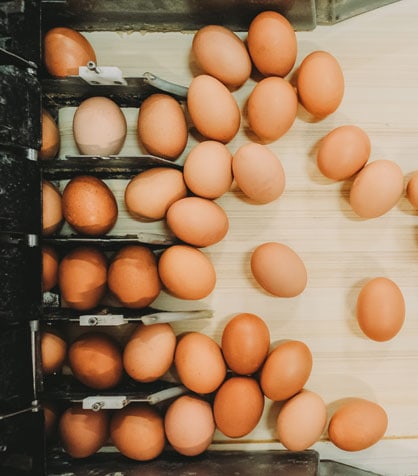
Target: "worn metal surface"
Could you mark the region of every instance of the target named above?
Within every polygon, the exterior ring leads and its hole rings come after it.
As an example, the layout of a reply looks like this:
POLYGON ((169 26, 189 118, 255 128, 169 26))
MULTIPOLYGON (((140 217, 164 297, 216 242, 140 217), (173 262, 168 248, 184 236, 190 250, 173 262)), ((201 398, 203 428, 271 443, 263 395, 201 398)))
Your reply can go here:
POLYGON ((393 3, 400 0, 370 0, 366 1, 362 0, 316 0, 316 16, 318 24, 333 24, 338 22, 369 11, 388 4, 393 3))

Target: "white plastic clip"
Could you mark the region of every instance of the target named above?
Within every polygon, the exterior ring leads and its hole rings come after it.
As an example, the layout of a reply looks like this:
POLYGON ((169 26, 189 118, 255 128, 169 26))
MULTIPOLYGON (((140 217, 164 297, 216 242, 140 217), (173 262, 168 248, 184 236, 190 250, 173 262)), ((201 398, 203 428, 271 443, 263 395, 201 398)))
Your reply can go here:
POLYGON ((100 315, 83 315, 79 316, 79 326, 114 326, 126 324, 126 320, 123 315, 111 314, 106 314, 100 315))
POLYGON ((89 61, 86 66, 79 66, 79 76, 84 80, 91 85, 127 85, 127 81, 123 78, 122 71, 118 67, 110 66, 104 66, 98 67, 93 61, 89 61))
POLYGON ((83 399, 82 404, 82 408, 84 409, 96 411, 111 409, 120 409, 126 406, 130 402, 126 396, 107 396, 99 395, 97 396, 90 396, 83 399))

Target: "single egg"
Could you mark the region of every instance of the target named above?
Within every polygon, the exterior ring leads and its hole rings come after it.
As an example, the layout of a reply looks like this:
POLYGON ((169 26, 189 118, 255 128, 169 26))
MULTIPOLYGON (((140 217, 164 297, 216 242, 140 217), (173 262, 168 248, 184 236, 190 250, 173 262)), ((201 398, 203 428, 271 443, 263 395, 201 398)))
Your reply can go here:
POLYGON ((311 373, 313 362, 311 351, 307 345, 303 342, 295 340, 288 340, 280 343, 271 351, 262 367, 260 377, 260 385, 265 396, 274 401, 279 401, 288 399, 300 391, 305 385, 311 373))
POLYGON ((142 172, 133 177, 126 187, 124 196, 125 204, 129 212, 139 217, 151 220, 159 220, 164 218, 168 209, 171 204, 187 195, 187 189, 184 181, 182 171, 165 167, 156 167, 142 172))
POLYGON ((213 409, 216 427, 226 436, 232 438, 238 438, 246 435, 252 431, 260 420, 264 407, 264 396, 256 380, 249 377, 232 377, 223 383, 216 393, 213 405, 213 409))
POLYGON ((188 388, 196 393, 207 394, 216 390, 221 384, 225 378, 227 369, 219 345, 210 337, 199 332, 189 332, 181 337, 177 344, 174 359, 175 368, 182 383, 188 388))
POLYGON ((378 341, 386 341, 391 339, 396 336, 401 329, 405 319, 405 302, 401 291, 395 282, 385 277, 378 277, 368 281, 363 287, 360 292, 357 299, 357 320, 360 327, 364 334, 371 339, 378 341))
POLYGON ((384 409, 377 403, 361 398, 351 398, 344 402, 332 415, 328 427, 329 440, 339 448, 346 451, 359 451, 367 448, 378 442, 384 435, 386 431, 388 423, 388 418, 384 409))
POLYGON ((107 156, 117 154, 121 151, 125 141, 127 132, 127 125, 125 116, 119 106, 112 100, 106 97, 91 97, 82 101, 76 110, 73 119, 73 133, 75 142, 80 153, 87 155, 107 156))
POLYGON ((176 346, 176 336, 170 324, 166 323, 160 323, 151 325, 139 325, 130 337, 125 346, 123 353, 123 362, 124 368, 128 375, 138 382, 149 382, 154 381, 163 376, 170 368, 174 360, 174 354, 176 346))
POLYGON ((134 460, 141 461, 148 461, 154 459, 162 453, 165 443, 164 423, 162 417, 157 410, 144 403, 130 403, 129 405, 113 414, 110 425, 110 434, 112 442, 123 455, 134 460))
POLYGON ((186 243, 199 247, 204 247, 212 245, 222 240, 228 232, 229 226, 229 221, 227 215, 221 206, 211 200, 199 197, 186 197, 175 202, 171 205, 167 212, 166 220, 169 227, 175 236, 186 243))
POLYGON ((269 329, 264 321, 259 316, 249 313, 240 313, 231 318, 224 328, 222 335, 221 346, 224 358, 229 368, 234 372, 241 375, 249 375, 255 373, 261 366, 268 355, 270 343, 270 334, 269 329))
POLYGON ((48 442, 49 442, 55 439, 58 427, 59 416, 59 411, 58 407, 55 402, 42 402, 42 406, 44 417, 44 421, 45 435, 48 442))
POLYGON ((177 159, 186 147, 188 136, 188 132, 186 120, 184 112, 178 101, 171 96, 167 94, 156 93, 151 95, 143 101, 140 107, 137 122, 137 130, 139 139, 149 153, 171 160, 177 159))
POLYGON ((297 52, 297 41, 295 32, 290 22, 282 15, 274 11, 264 11, 255 16, 249 25, 247 41, 249 51, 252 61, 261 74, 267 76, 286 76, 291 70, 295 64, 297 52))
POLYGON ((326 427, 327 419, 327 409, 323 400, 317 393, 303 389, 300 392, 285 402, 279 411, 277 419, 277 438, 283 445, 287 449, 293 451, 302 451, 308 448, 318 441, 326 427))
POLYGON ((80 246, 68 252, 60 262, 58 272, 58 282, 62 298, 69 307, 79 310, 86 310, 91 309, 98 305, 106 292, 107 272, 107 261, 105 255, 99 250, 95 248, 87 246, 80 246))
POLYGON ((324 51, 314 51, 304 58, 298 69, 296 82, 299 100, 304 108, 315 117, 322 118, 336 111, 341 104, 344 94, 344 76, 339 63, 335 57, 328 52, 324 51))
POLYGON ((239 107, 234 97, 225 85, 214 77, 203 74, 193 78, 188 88, 187 101, 188 110, 192 121, 198 132, 207 138, 224 143, 229 142, 238 132, 241 120, 241 116, 239 107))
POLYGON ((71 370, 75 378, 88 387, 99 390, 109 389, 114 387, 122 380, 123 370, 121 351, 118 344, 114 338, 102 332, 86 332, 78 337, 70 346, 68 352, 68 359, 71 370))
POLYGON ((414 173, 413 173, 407 182, 406 193, 407 198, 413 207, 418 210, 418 171, 414 173))
POLYGON ((216 78, 227 86, 235 88, 240 86, 250 77, 252 65, 250 57, 243 41, 234 32, 227 28, 220 25, 206 25, 198 30, 193 37, 192 48, 192 52, 197 63, 203 71, 203 72, 216 78))
POLYGON ((191 149, 185 160, 183 172, 185 182, 187 186, 194 194, 207 199, 215 199, 221 196, 229 190, 233 182, 232 167, 232 155, 226 146, 221 142, 207 140, 199 143, 191 149))
POLYGON ((44 179, 42 181, 42 234, 45 236, 49 236, 56 232, 61 226, 63 221, 62 198, 58 188, 52 183, 44 179))
POLYGON ((264 141, 275 141, 284 135, 292 126, 296 118, 298 103, 297 95, 294 89, 287 80, 279 77, 267 77, 258 82, 248 97, 247 106, 247 118, 249 127, 258 137, 264 141))
POLYGON ((352 125, 344 125, 334 129, 323 138, 320 143, 317 155, 317 165, 322 174, 331 179, 339 181, 347 179, 362 169, 368 160, 370 155, 371 145, 369 137, 364 130, 359 127, 352 125))
POLYGON ((158 265, 158 270, 160 278, 163 284, 170 293, 179 298, 193 300, 202 299, 208 296, 214 289, 216 282, 216 274, 214 266, 208 257, 200 250, 188 245, 173 245, 163 251, 160 257, 158 265))
POLYGON ((110 290, 124 306, 137 309, 146 307, 152 303, 157 297, 161 290, 161 284, 158 273, 156 257, 150 249, 144 246, 138 245, 127 245, 122 248, 115 254, 111 260, 108 272, 108 286, 110 290))
POLYGON ((165 415, 164 423, 165 431, 168 441, 175 451, 186 456, 195 456, 204 452, 210 445, 212 441, 215 429, 215 424, 212 409, 210 404, 197 396, 187 395, 183 395, 175 400, 169 407, 165 415))
POLYGON ((268 203, 280 197, 284 191, 285 187, 285 174, 281 162, 269 148, 261 144, 251 142, 243 145, 237 150, 233 156, 232 165, 234 178, 241 191, 248 197, 258 203, 268 203))
POLYGON ((73 178, 68 182, 64 189, 62 197, 63 214, 66 221, 79 233, 89 235, 98 235, 105 234, 112 229, 116 222, 118 214, 117 202, 113 193, 106 183, 97 177, 85 175, 81 175, 73 178))
POLYGON ((363 218, 376 218, 386 213, 393 208, 400 199, 404 190, 404 178, 401 168, 396 163, 389 160, 381 159, 368 163, 358 174, 352 184, 349 197, 350 204, 356 214, 363 218))
POLYGON ((50 246, 42 246, 42 291, 47 292, 54 288, 58 281, 58 276, 59 258, 57 253, 55 249, 50 246))
POLYGON ((280 297, 295 297, 303 292, 307 283, 307 273, 306 268, 302 260, 296 252, 286 245, 281 243, 271 242, 267 242, 256 247, 252 253, 251 258, 251 270, 255 279, 262 288, 271 294, 280 297))
POLYGON ((47 330, 41 332, 41 354, 42 370, 45 375, 53 374, 61 369, 67 354, 67 343, 56 331, 45 331, 47 330))
POLYGON ((47 110, 43 109, 41 118, 42 128, 42 143, 38 156, 39 159, 44 160, 55 158, 59 150, 60 144, 60 135, 58 127, 53 117, 47 110))

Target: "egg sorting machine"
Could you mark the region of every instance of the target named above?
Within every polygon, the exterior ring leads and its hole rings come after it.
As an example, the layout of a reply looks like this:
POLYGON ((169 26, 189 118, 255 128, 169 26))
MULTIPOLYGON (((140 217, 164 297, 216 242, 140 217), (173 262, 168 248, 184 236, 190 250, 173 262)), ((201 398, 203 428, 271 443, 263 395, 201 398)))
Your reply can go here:
MULTIPOLYGON (((67 160, 43 167, 37 162, 37 152, 41 144, 41 109, 44 104, 56 115, 60 107, 79 104, 81 99, 99 93, 113 99, 121 106, 137 105, 160 86, 175 95, 184 95, 187 91, 149 76, 128 79, 125 85, 92 85, 79 78, 51 79, 43 69, 41 58, 41 34, 52 26, 64 25, 81 30, 133 30, 138 29, 160 31, 193 30, 209 23, 221 23, 235 30, 245 30, 255 14, 262 10, 273 9, 283 13, 298 30, 314 29, 317 22, 332 23, 364 10, 364 2, 329 2, 309 0, 205 2, 194 1, 158 2, 154 0, 125 2, 99 1, 95 2, 67 1, 11 0, 0 4, 0 261, 0 382, 0 474, 15 475, 73 474, 78 476, 93 474, 182 474, 193 470, 197 474, 253 474, 262 468, 263 474, 309 475, 320 474, 372 474, 329 461, 319 461, 319 456, 314 450, 295 453, 287 451, 231 452, 209 452, 191 461, 170 453, 154 462, 139 465, 122 457, 117 453, 100 453, 84 461, 74 461, 59 450, 46 447, 42 399, 46 397, 62 401, 86 399, 90 395, 65 379, 45 381, 40 368, 39 329, 41 324, 70 318, 59 307, 59 296, 49 296, 53 301, 46 302, 41 290, 41 178, 54 180, 68 177, 86 170, 98 176, 115 178, 132 176, 142 170, 159 164, 158 160, 149 158, 139 166, 128 158, 104 162, 93 159, 88 161, 67 160)), ((124 243, 145 241, 157 248, 170 243, 161 237, 145 236, 114 236, 96 240, 98 245, 110 249, 124 243)), ((152 385, 128 386, 108 396, 144 400, 166 387, 162 381, 152 385)), ((63 249, 81 241, 76 237, 55 236, 49 240, 63 249)), ((391 1, 368 2, 368 9, 391 1)), ((133 317, 125 311, 126 320, 133 317)))

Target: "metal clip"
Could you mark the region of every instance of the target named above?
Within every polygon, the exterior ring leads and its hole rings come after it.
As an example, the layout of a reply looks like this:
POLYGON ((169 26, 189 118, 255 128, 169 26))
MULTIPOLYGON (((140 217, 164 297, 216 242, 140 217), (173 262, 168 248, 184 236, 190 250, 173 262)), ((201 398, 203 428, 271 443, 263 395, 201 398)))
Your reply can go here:
POLYGON ((121 70, 117 67, 111 66, 104 66, 98 67, 95 62, 89 61, 86 66, 79 66, 79 76, 89 84, 94 86, 95 85, 127 85, 127 81, 123 77, 121 70))
POLYGON ((82 408, 84 409, 96 411, 112 409, 120 409, 125 407, 129 402, 128 398, 125 396, 102 396, 90 396, 83 399, 82 404, 82 408))
POLYGON ((80 326, 116 326, 126 324, 127 322, 123 315, 115 314, 105 314, 101 315, 83 315, 79 316, 79 322, 80 326))

